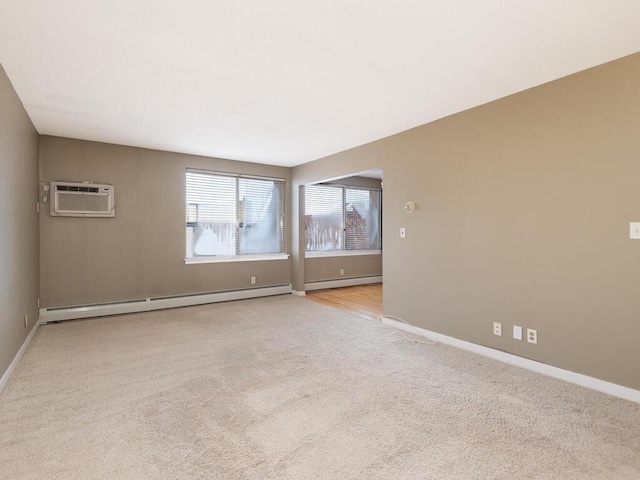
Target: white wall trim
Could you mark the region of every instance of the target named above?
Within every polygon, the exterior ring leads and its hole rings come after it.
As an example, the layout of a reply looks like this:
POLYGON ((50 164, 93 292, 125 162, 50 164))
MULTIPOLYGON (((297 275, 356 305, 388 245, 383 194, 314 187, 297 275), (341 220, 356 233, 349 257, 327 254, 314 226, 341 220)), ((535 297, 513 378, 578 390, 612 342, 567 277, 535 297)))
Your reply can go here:
POLYGON ((630 401, 640 403, 640 391, 564 369, 539 362, 512 354, 458 339, 400 322, 381 316, 381 323, 411 333, 416 333, 416 331, 432 340, 459 348, 516 366, 568 382, 630 401))
POLYGON ((42 325, 50 322, 120 314, 142 312, 163 309, 190 306, 227 301, 262 297, 285 294, 290 294, 292 291, 291 284, 285 285, 250 289, 181 296, 149 298, 105 304, 84 305, 55 308, 41 308, 39 320, 42 325))
POLYGON ((306 292, 304 291, 300 291, 292 290, 293 291, 291 293, 295 296, 303 297, 306 296, 306 292))
POLYGON ((2 392, 16 368, 18 364, 25 352, 36 333, 40 325, 39 323, 36 323, 29 334, 16 354, 14 358, 0 380, 0 393, 2 392))
POLYGON ((378 249, 379 250, 344 250, 322 251, 305 251, 305 258, 321 258, 334 257, 355 256, 378 255, 382 255, 382 250, 378 249))
POLYGON ((278 254, 264 254, 248 255, 226 256, 207 256, 184 259, 185 264, 196 264, 219 263, 239 262, 258 261, 285 260, 289 258, 289 254, 283 253, 278 254))
POLYGON ((344 279, 310 282, 304 284, 305 291, 310 291, 324 289, 370 284, 379 283, 383 282, 383 276, 371 276, 369 277, 361 277, 344 279))

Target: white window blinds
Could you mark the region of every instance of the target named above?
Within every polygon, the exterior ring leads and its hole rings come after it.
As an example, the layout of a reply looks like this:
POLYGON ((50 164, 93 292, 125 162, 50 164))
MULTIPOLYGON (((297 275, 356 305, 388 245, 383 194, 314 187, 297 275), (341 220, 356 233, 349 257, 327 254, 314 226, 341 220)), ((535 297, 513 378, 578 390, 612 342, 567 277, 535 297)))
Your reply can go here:
POLYGON ((245 255, 284 253, 284 204, 285 182, 281 179, 237 176, 193 170, 186 170, 186 235, 187 239, 186 258, 209 257, 229 257, 245 255))
POLYGON ((381 250, 381 194, 380 190, 329 185, 310 185, 305 188, 305 234, 306 252, 325 252, 349 250, 353 251, 362 250, 381 250))
POLYGON ((372 190, 345 188, 345 246, 346 250, 368 250, 373 249, 378 250, 381 248, 380 239, 380 191, 372 190))
POLYGON ((333 187, 318 185, 310 185, 305 188, 305 239, 307 251, 331 251, 343 249, 343 233, 344 227, 343 218, 344 214, 343 201, 343 189, 339 187, 333 187))

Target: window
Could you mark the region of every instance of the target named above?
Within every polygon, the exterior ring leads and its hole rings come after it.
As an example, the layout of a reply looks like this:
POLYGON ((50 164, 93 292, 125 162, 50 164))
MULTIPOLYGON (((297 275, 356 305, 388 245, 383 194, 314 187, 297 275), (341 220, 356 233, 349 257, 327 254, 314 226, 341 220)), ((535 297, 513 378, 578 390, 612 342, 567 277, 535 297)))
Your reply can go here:
POLYGON ((186 258, 204 260, 229 259, 249 259, 253 256, 273 256, 281 259, 284 252, 284 200, 285 182, 281 179, 222 174, 188 169, 186 173, 186 258))
POLYGON ((331 252, 335 254, 339 252, 373 253, 381 250, 381 235, 380 231, 381 217, 381 191, 374 189, 328 185, 310 185, 305 188, 305 252, 331 252))

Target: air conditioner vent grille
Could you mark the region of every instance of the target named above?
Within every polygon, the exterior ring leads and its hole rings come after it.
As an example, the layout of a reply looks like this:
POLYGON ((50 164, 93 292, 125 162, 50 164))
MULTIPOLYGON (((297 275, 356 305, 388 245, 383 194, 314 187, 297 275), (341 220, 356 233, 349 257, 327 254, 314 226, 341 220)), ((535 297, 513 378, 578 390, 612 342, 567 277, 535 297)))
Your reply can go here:
POLYGON ((70 185, 57 185, 56 188, 57 191, 83 192, 99 193, 99 188, 97 187, 78 186, 70 185))
POLYGON ((53 193, 51 201, 50 215, 55 216, 90 217, 115 217, 115 186, 106 184, 89 184, 78 182, 51 182, 51 189, 53 193))

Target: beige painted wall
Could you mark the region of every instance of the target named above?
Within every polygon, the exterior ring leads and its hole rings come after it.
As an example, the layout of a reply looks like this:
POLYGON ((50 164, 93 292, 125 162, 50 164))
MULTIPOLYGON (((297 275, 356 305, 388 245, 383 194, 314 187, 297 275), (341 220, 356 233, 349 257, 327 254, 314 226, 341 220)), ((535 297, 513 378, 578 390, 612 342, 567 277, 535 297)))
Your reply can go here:
POLYGON ((349 278, 354 278, 378 276, 382 275, 382 255, 361 255, 330 257, 325 257, 305 258, 304 263, 304 275, 306 283, 313 282, 319 282, 325 280, 343 280, 349 278), (344 275, 340 275, 340 270, 344 270, 344 275))
MULTIPOLYGON (((640 301, 640 241, 629 240, 629 221, 640 221, 640 54, 622 59, 423 126, 294 169, 292 190, 296 195, 301 184, 380 167, 384 168, 384 311, 425 328, 640 390, 640 301), (538 346, 511 339, 509 333, 513 324, 538 330, 538 346), (505 337, 492 336, 493 321, 503 322, 505 337), (409 216, 401 208, 408 199, 417 203, 417 210, 409 216), (407 239, 399 239, 399 227, 407 228, 407 239)), ((292 277, 295 289, 303 282, 305 265, 300 260, 302 215, 294 204, 292 277)))
MULTIPOLYGON (((304 263, 304 275, 305 283, 330 280, 356 278, 382 275, 382 254, 376 255, 340 256, 329 256, 305 258, 304 263), (340 275, 342 268, 345 272, 344 276, 340 275)), ((381 189, 381 180, 356 176, 345 178, 331 181, 325 183, 353 186, 356 186, 381 189)))
POLYGON ((382 275, 382 254, 374 255, 339 256, 331 257, 325 257, 305 258, 305 282, 315 282, 327 280, 334 280, 356 278, 382 275), (345 271, 344 276, 340 275, 341 268, 345 271))
MULTIPOLYGON (((116 186, 117 205, 115 218, 83 218, 51 217, 45 208, 40 216, 41 238, 41 302, 44 307, 62 306, 126 300, 139 298, 251 288, 250 277, 257 276, 257 287, 290 284, 290 260, 281 260, 185 265, 185 168, 190 167, 219 171, 278 177, 290 181, 290 168, 276 167, 54 137, 41 136, 40 144, 41 180, 69 180, 111 183, 116 186)), ((286 211, 290 210, 290 199, 286 198, 286 211)))
POLYGON ((37 305, 38 291, 38 217, 36 211, 36 204, 38 200, 38 135, 2 67, 0 66, 0 273, 0 377, 4 374, 31 330, 35 326, 38 315, 37 305), (29 316, 30 322, 28 329, 24 325, 24 314, 29 316))

